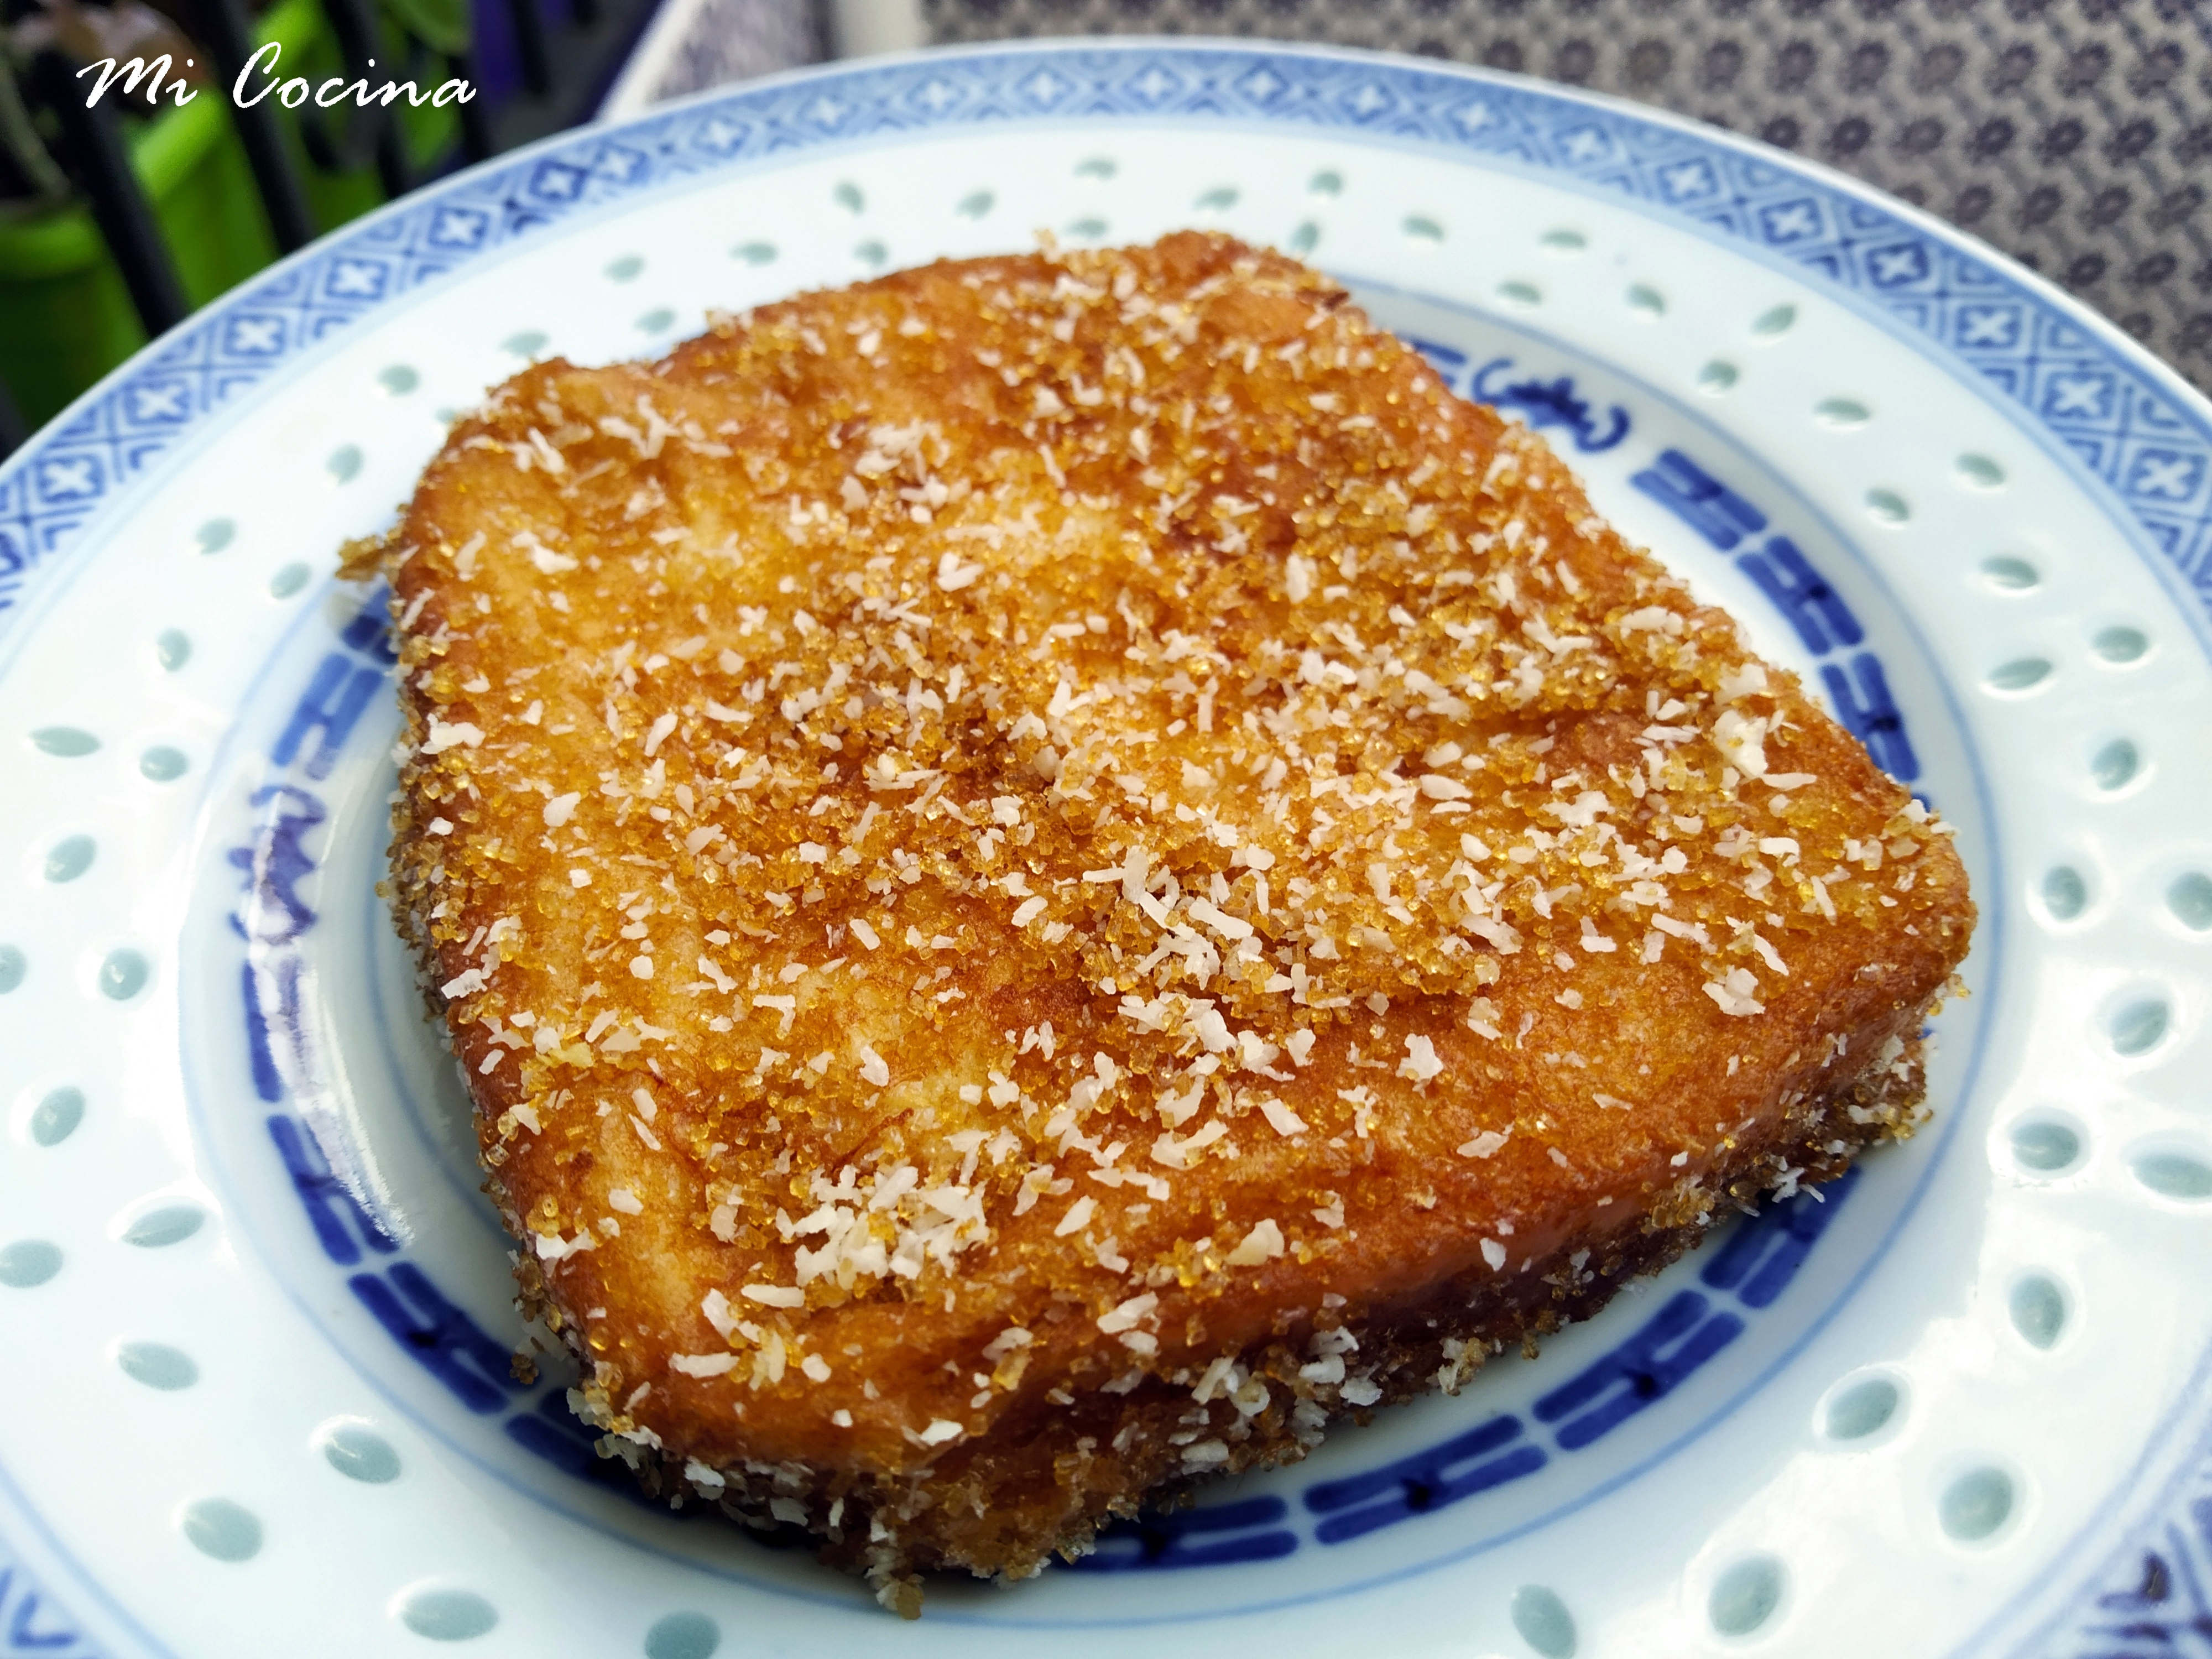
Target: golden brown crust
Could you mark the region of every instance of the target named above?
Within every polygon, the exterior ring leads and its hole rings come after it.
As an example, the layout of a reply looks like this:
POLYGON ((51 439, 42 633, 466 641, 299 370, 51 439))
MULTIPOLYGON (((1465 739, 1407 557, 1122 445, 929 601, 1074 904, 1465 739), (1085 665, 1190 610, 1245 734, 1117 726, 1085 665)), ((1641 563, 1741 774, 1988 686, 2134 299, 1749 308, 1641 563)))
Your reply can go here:
POLYGON ((409 728, 392 858, 402 923, 433 965, 503 1207, 530 1255, 524 1291, 592 1368, 581 1401, 630 1457, 733 1495, 764 1481, 886 1583, 924 1565, 1021 1573, 1158 1481, 1296 1452, 1324 1413, 1412 1386, 1418 1366, 1305 1387, 1310 1421, 1238 1410, 1222 1384, 1340 1328, 1376 1346, 1449 1286, 1459 1323, 1436 1339, 1489 1343, 1603 1299, 1530 1288, 1577 1249, 1631 1272, 1677 1249, 1717 1201, 1832 1173, 1914 1099, 1893 1077, 1972 929, 1964 874, 1943 834, 1796 684, 1603 524, 1540 440, 1451 395, 1319 276, 1222 238, 1183 234, 1150 248, 943 264, 732 318, 654 365, 533 368, 457 428, 391 541, 409 728))
MULTIPOLYGON (((1061 1407, 1011 1417, 919 1479, 855 1479, 847 1471, 788 1464, 734 1470, 712 1500, 733 1518, 760 1530, 808 1529, 828 1537, 824 1557, 866 1570, 878 1566, 863 1518, 880 1511, 901 1516, 904 1548, 885 1577, 886 1602, 910 1614, 919 1607, 918 1586, 893 1575, 993 1559, 1019 1577, 1043 1559, 1042 1539, 1073 1559, 1105 1520, 1173 1501, 1197 1480, 1300 1459, 1321 1441, 1324 1423, 1345 1406, 1344 1380, 1365 1384, 1351 1412, 1362 1421, 1376 1407, 1459 1388, 1493 1355, 1516 1347, 1531 1353, 1537 1339, 1599 1310, 1628 1279, 1659 1270, 1698 1243, 1714 1212, 1691 1205, 1666 1222, 1617 1233, 1603 1250, 1566 1241, 1500 1284, 1486 1272, 1437 1282, 1350 1323, 1328 1308, 1248 1349, 1221 1383, 1222 1418, 1237 1407, 1224 1461, 1193 1476, 1180 1450, 1206 1435, 1189 1421, 1194 1391, 1148 1375, 1126 1395, 1097 1390, 1061 1407)), ((1794 1110, 1779 1153, 1811 1182, 1839 1176, 1858 1152, 1879 1139, 1908 1137, 1920 1122, 1921 1045, 1916 1039, 1890 1066, 1878 1066, 1794 1110)), ((1765 1157, 1746 1147, 1727 1162, 1711 1182, 1724 1206, 1750 1207, 1774 1184, 1765 1157)), ((678 1502, 708 1495, 684 1475, 684 1460, 625 1446, 647 1490, 678 1502)))

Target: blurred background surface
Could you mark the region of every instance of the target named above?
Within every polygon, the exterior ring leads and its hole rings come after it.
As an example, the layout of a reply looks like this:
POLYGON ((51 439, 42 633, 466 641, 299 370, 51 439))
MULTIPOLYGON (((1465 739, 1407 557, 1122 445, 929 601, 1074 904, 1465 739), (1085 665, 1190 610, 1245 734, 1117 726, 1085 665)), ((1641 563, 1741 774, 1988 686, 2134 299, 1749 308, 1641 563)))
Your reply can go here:
POLYGON ((1849 173, 1948 220, 2075 293, 2206 391, 2212 385, 2212 8, 2207 0, 0 0, 0 453, 150 337, 306 240, 431 178, 563 128, 805 64, 927 46, 1090 34, 1222 35, 1346 45, 1482 64, 1627 98, 1734 131, 1849 173), (481 95, 467 105, 362 111, 231 107, 228 88, 248 54, 274 41, 286 74, 471 81, 481 95), (116 87, 90 112, 74 72, 87 63, 164 53, 213 94, 180 107, 116 87))

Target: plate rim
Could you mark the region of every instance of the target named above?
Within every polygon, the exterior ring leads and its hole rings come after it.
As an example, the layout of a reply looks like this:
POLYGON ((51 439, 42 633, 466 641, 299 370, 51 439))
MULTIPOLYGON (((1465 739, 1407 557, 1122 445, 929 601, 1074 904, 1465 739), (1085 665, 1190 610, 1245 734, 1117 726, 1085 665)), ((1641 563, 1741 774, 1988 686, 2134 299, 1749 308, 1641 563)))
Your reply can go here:
MULTIPOLYGON (((128 471, 118 465, 82 513, 56 528, 51 546, 12 544, 36 520, 15 508, 38 489, 35 475, 88 419, 115 410, 136 382, 164 368, 167 356, 352 250, 378 246, 379 234, 496 182, 519 191, 540 163, 571 150, 581 157, 611 138, 682 123, 718 106, 767 105, 796 89, 908 85, 933 66, 998 59, 1051 64, 1164 55, 1230 66, 1215 78, 1224 84, 1273 60, 1356 65, 1498 93, 1544 108, 1593 111, 1707 152, 1726 153, 1875 212, 1904 230, 1983 266, 2031 306, 2086 337, 2075 356, 2097 357, 2162 397, 2200 449, 2212 449, 2212 402, 2138 342, 2074 296, 1966 232, 1837 170, 1728 131, 1625 100, 1487 69, 1322 45, 1197 37, 1073 37, 944 48, 810 67, 689 96, 623 119, 575 127, 470 167, 337 228, 213 301, 118 365, 0 463, 0 672, 62 572, 74 570, 140 491, 270 392, 311 369, 319 345, 339 349, 353 335, 338 326, 284 345, 252 379, 196 408, 159 442, 142 443, 128 471)), ((2184 563, 2154 548, 2154 535, 2115 483, 2079 460, 2027 397, 2007 393, 1938 335, 1909 326, 1863 284, 1816 270, 1733 227, 1711 227, 1645 194, 1600 196, 1774 265, 1857 314, 1876 319, 2065 466, 2174 600, 2207 654, 2212 586, 2190 583, 2184 563)), ((1210 130, 1332 133, 1367 148, 1407 148, 1486 170, 1520 172, 1595 197, 1600 185, 1549 161, 1454 146, 1434 135, 1380 134, 1346 122, 1303 124, 1256 108, 1179 112, 1031 111, 1021 119, 1037 125, 1183 125, 1210 130)), ((927 116, 909 107, 900 119, 781 149, 690 163, 547 216, 548 225, 585 223, 598 211, 736 178, 812 155, 878 149, 914 137, 984 131, 969 112, 927 116)), ((485 257, 526 255, 532 246, 525 226, 507 228, 435 274, 393 283, 344 319, 371 315, 483 267, 485 257)), ((2160 1513, 2206 1471, 2186 1458, 2154 1502, 2160 1513)), ((2088 1607, 2087 1589, 2069 1596, 2038 1633, 2088 1607)), ((2110 1536, 2109 1513, 2127 1494, 2116 1492, 2085 1525, 2110 1536)), ((2205 1403, 2184 1395, 2152 1438, 2205 1403)), ((1999 1610, 1964 1647, 1974 1649, 2022 1602, 1999 1610)), ((30 1571, 3 1538, 0 1564, 30 1571)), ((97 1577, 70 1564, 103 1601, 97 1577)), ((2211 514, 2192 512, 2200 541, 2211 514)), ((2078 1571, 2075 1581, 2092 1589, 2100 1578, 2078 1571)))

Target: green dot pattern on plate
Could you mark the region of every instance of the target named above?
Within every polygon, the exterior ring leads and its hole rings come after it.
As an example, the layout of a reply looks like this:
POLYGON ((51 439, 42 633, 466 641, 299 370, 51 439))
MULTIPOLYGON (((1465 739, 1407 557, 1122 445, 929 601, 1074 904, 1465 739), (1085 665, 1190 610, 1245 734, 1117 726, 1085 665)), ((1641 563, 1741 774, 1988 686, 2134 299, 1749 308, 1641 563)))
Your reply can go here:
POLYGON ((61 1085, 47 1091, 29 1115, 27 1128, 33 1143, 45 1147, 56 1146, 75 1132, 82 1121, 87 1100, 82 1090, 71 1085, 61 1085))
POLYGON ((15 1289, 28 1289, 45 1284, 58 1273, 64 1259, 59 1248, 44 1240, 19 1240, 0 1248, 0 1285, 15 1289))
POLYGON ((1498 295, 1510 304, 1524 307, 1532 307, 1540 304, 1543 297, 1540 289, 1532 283, 1516 279, 1500 283, 1497 290, 1498 295))
POLYGON ((2138 1155, 2130 1164, 2135 1176, 2146 1188, 2165 1197, 2190 1201, 2212 1198, 2212 1168, 2199 1158, 2175 1152, 2152 1152, 2138 1155))
POLYGON ((2141 630, 2128 626, 2112 626, 2100 630, 2092 639, 2092 648, 2101 659, 2115 665, 2128 665, 2140 660, 2148 651, 2148 639, 2141 630))
POLYGON ((1698 373, 1697 385, 1711 392, 1721 392, 1731 389, 1740 379, 1740 372, 1735 365, 1723 360, 1716 359, 1707 362, 1698 373))
POLYGON ((1787 331, 1795 325, 1797 316, 1796 307, 1786 303, 1775 306, 1759 315, 1752 325, 1752 333, 1761 337, 1776 337, 1787 331))
POLYGON ((972 219, 980 219, 988 214, 995 203, 994 193, 987 190, 971 192, 957 205, 955 211, 962 216, 972 219))
POLYGON ((1317 245, 1321 235, 1320 228, 1314 221, 1309 220, 1301 222, 1292 232, 1288 245, 1293 254, 1302 258, 1310 254, 1317 245))
POLYGON ((15 945, 0 945, 0 994, 10 994, 21 984, 27 971, 27 961, 23 952, 15 945))
POLYGON ((189 766, 188 758, 183 752, 171 746, 157 745, 147 749, 140 757, 139 769, 143 776, 150 781, 164 783, 173 781, 185 775, 189 766))
POLYGON ((547 345, 549 337, 543 331, 526 330, 513 334, 501 343, 502 349, 517 356, 529 358, 536 356, 547 345))
POLYGON ((865 196, 858 185, 849 181, 842 181, 835 186, 832 195, 838 205, 856 215, 865 211, 865 196))
POLYGON ((1739 1560, 1722 1573, 1714 1584, 1708 1601, 1708 1615, 1714 1630, 1725 1636, 1745 1636, 1765 1625, 1781 1602, 1786 1574, 1781 1562, 1772 1555, 1759 1554, 1739 1560))
POLYGON ((685 1612, 668 1614, 655 1622, 646 1635, 643 1649, 646 1659, 710 1659, 720 1647, 720 1632, 714 1621, 702 1613, 685 1612))
POLYGON ((142 953, 128 947, 118 947, 104 957, 96 979, 100 994, 114 1001, 128 1001, 143 989, 151 976, 151 965, 142 953))
POLYGON ((666 307, 657 307, 645 313, 637 319, 636 325, 640 331, 649 334, 662 332, 670 327, 675 320, 675 312, 666 307))
POLYGON ((1103 238, 1107 234, 1109 228, 1108 222, 1097 216, 1085 216, 1071 222, 1065 227, 1066 234, 1078 239, 1094 240, 1103 238))
POLYGON ((116 1358, 118 1367, 133 1380, 158 1391, 176 1392, 192 1387, 201 1376, 197 1363, 183 1351, 164 1344, 151 1342, 126 1342, 118 1349, 116 1358))
POLYGON ((234 522, 227 518, 217 518, 204 523, 195 534, 195 541, 203 555, 216 554, 228 547, 235 538, 234 522))
POLYGON ((2054 1280, 2040 1273, 2025 1277, 2014 1285, 2007 1304, 2011 1322, 2022 1339, 2037 1349, 2048 1350, 2056 1345, 2064 1330, 2068 1317, 2068 1304, 2063 1291, 2054 1280))
POLYGON ((249 1560, 261 1551, 264 1535, 261 1522, 252 1511, 231 1499, 210 1497, 187 1504, 181 1512, 178 1522, 186 1540, 203 1553, 216 1560, 234 1564, 249 1560))
POLYGON ((386 1484, 397 1479, 403 1468, 398 1451, 384 1437, 359 1425, 340 1425, 322 1439, 321 1449, 331 1468, 349 1479, 366 1484, 386 1484))
POLYGON ((2079 872, 2070 866, 2058 866, 2048 872, 2041 883, 2040 894, 2045 908, 2054 920, 2065 923, 2077 919, 2087 907, 2090 896, 2086 880, 2079 872))
POLYGON ((48 851, 42 866, 43 878, 51 884, 60 884, 75 881, 86 873, 96 860, 97 846, 92 836, 76 834, 55 843, 48 851))
POLYGON ((156 657, 161 667, 167 672, 174 672, 185 666, 190 659, 192 647, 190 637, 180 630, 172 629, 162 632, 155 641, 156 657))
POLYGON ((2171 914, 2185 927, 2198 932, 2212 931, 2212 877, 2191 871, 2176 878, 2167 890, 2166 902, 2171 914))
POLYGON ((1626 302, 1632 310, 1654 319, 1663 315, 1667 308, 1665 297, 1656 289, 1648 285, 1639 283, 1630 287, 1625 295, 1626 302))
POLYGON ((1577 1634, 1574 1620, 1561 1598, 1548 1588, 1533 1584, 1522 1586, 1512 1597, 1510 1611, 1516 1631, 1542 1659, 1572 1659, 1577 1650, 1577 1634))
POLYGON ((886 246, 881 240, 869 240, 856 245, 854 250, 854 257, 868 265, 880 267, 887 262, 889 257, 886 246))
POLYGON ((1864 500, 1869 513, 1876 521, 1887 525, 1895 525, 1905 522, 1911 516, 1910 504, 1898 492, 1886 489, 1876 489, 1868 491, 1864 500))
POLYGON ((399 1617, 410 1631, 428 1639, 447 1642, 470 1640, 488 1633, 498 1624, 498 1613, 489 1600, 471 1591, 453 1589, 427 1589, 409 1595, 399 1608, 399 1617))
POLYGON ((2026 657, 2010 660, 1992 670, 1988 678, 1988 684, 1992 690, 2002 692, 2015 692, 2028 690, 2044 682, 2052 672, 2052 664, 2047 659, 2037 657, 2026 657))
POLYGON ((380 371, 377 377, 379 384, 392 396, 404 396, 411 392, 420 385, 420 376, 415 369, 405 364, 393 364, 380 371))
POLYGON ((1991 586, 2007 592, 2024 592, 2033 588, 2039 584, 2039 574, 2033 566, 2023 559, 2008 556, 1997 556, 1984 560, 1981 567, 1984 575, 1991 586))
POLYGON ((1234 186, 1222 185, 1208 190, 1198 197, 1194 204, 1195 210, 1204 211, 1221 211, 1234 206, 1239 198, 1240 193, 1234 186))
POLYGON ((1539 238, 1540 245, 1549 250, 1563 254, 1577 254, 1587 248, 1587 239, 1581 232, 1561 227, 1545 233, 1539 238))
POLYGON ((1090 157, 1078 163, 1074 170, 1077 176, 1104 180, 1112 179, 1118 173, 1118 164, 1109 157, 1090 157))
POLYGON ((2092 775, 2099 788, 2107 792, 2116 791, 2124 787, 2135 778, 2140 769, 2140 757, 2136 744, 2124 738, 2113 740, 2101 747, 2092 758, 2090 767, 2092 775))
POLYGON ((1402 232, 1409 238, 1432 242, 1441 242, 1445 234, 1443 226, 1433 219, 1424 216, 1415 215, 1407 216, 1402 222, 1402 232))
POLYGON ((357 445, 346 444, 335 450, 325 461, 325 468, 336 481, 342 483, 350 482, 360 471, 363 464, 362 452, 357 445))
POLYGON ((1962 479, 1972 487, 1983 489, 1993 489, 2003 484, 2006 479, 2005 471, 2000 465, 1988 457, 1975 453, 1960 455, 1956 462, 1957 470, 1962 479))
POLYGON ((2039 1174, 2055 1174, 2070 1168, 2081 1156, 2081 1139, 2075 1130, 2068 1126, 2045 1119, 2032 1119, 2015 1125, 2009 1135, 2014 1158, 2021 1167, 2039 1174))
POLYGON ((1892 1421, 1902 1400, 1895 1382, 1885 1377, 1869 1377, 1850 1386, 1832 1399, 1825 1414, 1824 1431, 1830 1438, 1840 1441, 1861 1440, 1881 1431, 1892 1421))
POLYGON ((2014 1482, 2002 1470, 1984 1467, 1960 1475, 1946 1487, 1938 1503, 1938 1519, 1946 1534, 1960 1542, 1981 1542, 1994 1535, 2008 1519, 2014 1504, 2014 1482))
POLYGON ((80 757, 94 752, 100 746, 98 738, 82 729, 66 726, 55 726, 37 729, 30 734, 33 744, 46 754, 64 758, 80 757))
POLYGON ((739 245, 732 250, 732 256, 749 264, 762 265, 773 262, 778 256, 778 251, 774 244, 761 240, 752 240, 739 245))
POLYGON ((621 257, 610 263, 605 269, 605 273, 611 280, 619 283, 627 283, 635 278, 644 270, 645 261, 641 257, 634 254, 621 257))
POLYGON ((1310 193, 1334 197, 1341 193, 1345 184, 1341 175, 1334 170, 1324 169, 1316 173, 1310 180, 1308 188, 1310 193))
POLYGON ((207 1218, 204 1212, 194 1205, 170 1205, 149 1212, 131 1223, 120 1236, 124 1243, 143 1249, 158 1249, 178 1243, 198 1232, 207 1218))
POLYGON ((2144 998, 2128 1003, 2112 1013, 2107 1030, 2113 1049, 2125 1058, 2139 1057, 2157 1047, 2166 1036, 2171 1018, 2167 1003, 2158 998, 2144 998))
POLYGON ((271 578, 269 583, 269 592, 273 598, 279 599, 288 599, 297 593, 307 585, 311 574, 309 567, 302 562, 294 562, 281 568, 271 578))
POLYGON ((1851 428, 1866 424, 1871 418, 1871 412, 1865 404, 1849 398, 1833 397, 1825 399, 1814 407, 1814 417, 1820 424, 1838 428, 1851 428))

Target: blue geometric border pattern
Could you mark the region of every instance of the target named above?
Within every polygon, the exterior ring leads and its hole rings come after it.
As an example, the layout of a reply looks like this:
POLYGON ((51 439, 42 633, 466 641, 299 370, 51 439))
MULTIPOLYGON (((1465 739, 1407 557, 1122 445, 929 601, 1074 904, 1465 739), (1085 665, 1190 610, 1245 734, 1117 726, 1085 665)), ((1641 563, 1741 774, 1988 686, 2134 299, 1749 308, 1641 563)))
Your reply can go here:
POLYGON ((1025 123, 1142 118, 1328 131, 1517 164, 1596 186, 1789 260, 1810 277, 1876 305, 2015 404, 2115 493, 2207 609, 2212 610, 2212 432, 2203 404, 2139 350, 2086 321, 2087 313, 1950 235, 1912 221, 1851 187, 1720 137, 1577 96, 1491 75, 1326 52, 1143 44, 950 54, 782 79, 610 129, 559 137, 410 198, 327 241, 204 313, 89 394, 0 470, 0 622, 33 572, 64 551, 95 510, 186 433, 330 331, 540 227, 673 181, 891 134, 1025 123))
MULTIPOLYGON (((1834 179, 1729 138, 1562 91, 1485 73, 1328 52, 1141 42, 948 54, 809 74, 702 100, 616 128, 561 136, 405 200, 311 249, 199 314, 101 384, 0 467, 0 630, 37 577, 70 552, 95 514, 176 446, 333 331, 546 225, 680 181, 896 134, 1126 118, 1316 132, 1491 161, 1603 191, 1771 258, 1923 337, 1929 356, 1990 388, 2112 491, 2208 616, 2212 616, 2212 410, 2146 355, 2059 295, 1949 234, 1834 179)), ((2168 1512, 2145 1523, 2110 1583, 2074 1612, 2069 1636, 2101 1653, 2165 1652, 2212 1617, 2212 1493, 2200 1480, 2168 1512)), ((74 1656, 82 1645, 20 1563, 0 1553, 0 1640, 74 1656)))
POLYGON ((59 1606, 29 1568, 0 1541, 0 1655, 39 1655, 40 1659, 101 1659, 101 1651, 59 1606))
POLYGON ((2183 1502, 2141 1533, 2112 1570, 2109 1582, 2067 1621, 2065 1645, 2051 1644, 2048 1652, 2075 1659, 2172 1659, 2212 1649, 2212 1471, 2200 1471, 2183 1502))

